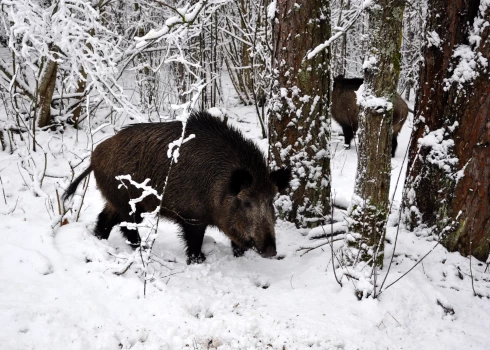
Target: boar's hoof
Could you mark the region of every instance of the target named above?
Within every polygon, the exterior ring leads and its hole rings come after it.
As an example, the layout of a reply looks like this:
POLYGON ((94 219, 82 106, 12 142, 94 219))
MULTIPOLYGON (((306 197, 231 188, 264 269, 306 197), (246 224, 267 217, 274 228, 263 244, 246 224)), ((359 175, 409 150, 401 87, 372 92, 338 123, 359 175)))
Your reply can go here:
POLYGON ((235 257, 239 257, 243 256, 245 252, 247 249, 241 247, 236 244, 237 243, 232 242, 231 244, 232 246, 233 254, 235 257))
POLYGON ((351 148, 350 144, 344 144, 344 149, 350 149, 351 148))
POLYGON ((203 263, 206 259, 205 255, 201 252, 200 253, 196 255, 194 254, 190 255, 187 260, 187 265, 194 264, 199 264, 203 263))

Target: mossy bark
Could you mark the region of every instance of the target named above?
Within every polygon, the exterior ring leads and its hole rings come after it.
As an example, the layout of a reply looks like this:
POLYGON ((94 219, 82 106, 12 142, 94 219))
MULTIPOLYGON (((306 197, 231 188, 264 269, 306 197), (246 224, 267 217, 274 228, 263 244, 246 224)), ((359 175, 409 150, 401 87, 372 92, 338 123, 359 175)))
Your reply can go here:
POLYGON ((383 259, 384 239, 389 203, 389 192, 391 169, 391 156, 393 109, 400 70, 401 52, 400 54, 404 0, 375 0, 369 9, 370 49, 366 59, 364 84, 360 100, 359 133, 358 164, 353 201, 349 214, 349 229, 353 238, 350 245, 359 249, 355 259, 374 265, 382 267, 383 259))
POLYGON ((43 74, 39 80, 38 93, 37 92, 39 102, 37 107, 37 119, 39 127, 45 127, 51 124, 51 104, 56 84, 57 66, 57 62, 47 59, 46 65, 43 71, 43 74))
POLYGON ((269 155, 270 165, 272 169, 285 165, 292 168, 293 178, 288 195, 279 202, 278 209, 284 218, 293 222, 299 227, 311 227, 321 224, 330 210, 330 167, 328 109, 330 98, 329 88, 330 84, 329 49, 321 51, 309 60, 306 54, 331 37, 329 0, 302 0, 294 1, 278 0, 277 5, 277 16, 274 27, 274 70, 273 94, 269 117, 270 150, 269 155))
POLYGON ((490 89, 488 68, 479 63, 490 59, 490 27, 477 25, 490 20, 490 7, 480 2, 429 0, 427 23, 428 42, 424 48, 424 63, 420 75, 420 89, 416 104, 415 126, 413 131, 403 204, 406 222, 412 230, 421 225, 432 228, 435 234, 441 235, 442 242, 450 251, 459 250, 463 255, 472 254, 484 262, 490 253, 490 89), (474 55, 471 72, 476 74, 472 77, 464 76, 455 78, 455 70, 464 58, 454 53, 463 49, 468 55, 474 55), (420 140, 430 133, 439 135, 438 143, 425 143, 420 140), (470 37, 480 39, 473 42, 470 37))

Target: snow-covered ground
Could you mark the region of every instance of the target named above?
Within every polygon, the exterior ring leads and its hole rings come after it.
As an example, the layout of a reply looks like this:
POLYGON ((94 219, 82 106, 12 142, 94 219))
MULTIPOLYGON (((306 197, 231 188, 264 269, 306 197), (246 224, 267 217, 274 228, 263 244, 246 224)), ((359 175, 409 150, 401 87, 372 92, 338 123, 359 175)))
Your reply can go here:
MULTIPOLYGON (((344 279, 342 289, 334 279, 331 261, 331 251, 328 245, 304 254, 299 248, 319 245, 323 240, 311 240, 307 231, 298 230, 288 223, 278 222, 276 230, 278 250, 283 259, 264 259, 251 251, 242 258, 234 258, 227 238, 217 230, 207 230, 203 250, 208 258, 203 264, 187 266, 176 226, 168 222, 161 223, 157 242, 153 250, 160 264, 154 267, 154 279, 147 283, 145 296, 140 270, 132 268, 120 276, 113 274, 124 270, 131 252, 116 228, 107 242, 92 237, 91 229, 103 204, 94 182, 90 182, 79 222, 52 229, 53 212, 57 213, 56 184, 63 179, 46 177, 41 188, 31 187, 27 172, 18 167, 20 150, 11 154, 0 151, 0 349, 286 349, 490 349, 490 271, 485 272, 485 264, 470 260, 438 246, 406 276, 383 292, 377 300, 369 298, 359 301, 355 295, 355 281, 344 279), (473 296, 471 273, 475 289, 483 298, 473 296)), ((48 159, 51 175, 70 174, 67 159, 77 160, 73 153, 88 154, 88 142, 85 134, 69 130, 63 135, 39 134, 40 144, 49 145, 48 159)), ((342 136, 332 139, 333 160, 332 165, 334 198, 339 205, 348 205, 353 191, 356 163, 355 147, 349 150, 342 149, 342 136)), ((416 262, 437 244, 421 232, 417 235, 400 228, 394 260, 385 287, 409 270, 416 262)), ((402 164, 410 133, 410 120, 399 137, 399 148, 393 162, 393 188, 401 170, 402 178, 395 197, 385 251, 385 267, 392 256, 404 171, 402 164)), ((230 120, 265 149, 267 141, 259 139, 259 127, 253 108, 240 106, 229 96, 227 108, 230 120)), ((43 170, 43 158, 42 153, 34 155, 37 167, 28 167, 34 172, 43 170)), ((113 134, 110 125, 95 135, 96 142, 113 134)), ((386 266, 378 278, 383 279, 387 270, 386 266)), ((85 167, 85 163, 76 168, 78 173, 85 167)))

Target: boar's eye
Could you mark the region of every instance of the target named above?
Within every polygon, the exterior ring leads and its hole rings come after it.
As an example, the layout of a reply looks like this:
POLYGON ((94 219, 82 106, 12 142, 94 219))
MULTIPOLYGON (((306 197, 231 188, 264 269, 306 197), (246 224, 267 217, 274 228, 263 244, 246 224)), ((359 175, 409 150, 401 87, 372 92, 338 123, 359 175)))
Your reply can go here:
POLYGON ((245 200, 243 201, 242 202, 242 207, 247 210, 252 208, 252 204, 249 200, 245 200))

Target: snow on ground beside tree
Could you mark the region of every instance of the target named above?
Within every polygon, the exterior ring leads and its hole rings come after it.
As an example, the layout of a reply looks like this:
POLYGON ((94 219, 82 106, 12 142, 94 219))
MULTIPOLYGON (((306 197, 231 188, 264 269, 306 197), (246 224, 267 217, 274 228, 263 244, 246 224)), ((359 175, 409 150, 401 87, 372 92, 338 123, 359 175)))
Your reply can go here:
MULTIPOLYGON (((284 222, 278 222, 276 230, 278 253, 283 259, 263 259, 252 251, 239 258, 233 257, 229 240, 216 229, 207 230, 203 249, 208 259, 203 264, 187 266, 182 244, 178 237, 176 226, 168 222, 161 223, 158 238, 153 251, 161 263, 154 266, 156 277, 148 283, 145 297, 140 271, 131 268, 121 276, 114 275, 124 268, 131 252, 116 228, 107 242, 93 237, 90 231, 103 204, 92 178, 78 224, 72 223, 55 230, 51 230, 50 203, 44 195, 54 197, 57 178, 45 178, 42 189, 30 188, 26 173, 17 169, 19 149, 12 155, 0 151, 0 174, 7 205, 0 190, 0 344, 3 349, 342 349, 488 349, 490 342, 490 271, 484 272, 486 265, 473 260, 471 271, 469 259, 447 251, 440 245, 406 276, 381 294, 377 301, 370 298, 358 301, 354 293, 356 282, 343 277, 343 288, 336 283, 332 268, 330 246, 326 245, 303 255, 299 248, 318 245, 325 240, 310 240, 307 230, 299 230, 284 222), (471 273, 475 291, 483 297, 473 297, 471 273)), ((415 234, 400 228, 394 260, 385 288, 409 269, 437 243, 423 231, 415 234)), ((341 138, 334 137, 332 170, 335 201, 342 206, 349 205, 355 175, 356 159, 355 147, 344 151, 341 138)), ((51 175, 70 173, 65 158, 85 152, 88 144, 85 134, 79 131, 77 143, 75 132, 69 128, 64 135, 40 134, 40 144, 48 144, 54 156, 49 158, 51 175)), ((266 140, 259 139, 260 131, 253 107, 236 106, 230 96, 227 107, 228 119, 266 150, 266 140)), ((384 268, 379 278, 384 278, 395 240, 403 170, 388 229, 384 268)), ((399 137, 399 148, 392 164, 394 169, 392 184, 396 182, 410 134, 408 121, 399 137)), ((96 134, 96 141, 111 136, 115 130, 109 126, 96 134)), ((38 167, 42 169, 42 155, 34 155, 38 167)), ((334 216, 343 217, 340 209, 334 216)))

